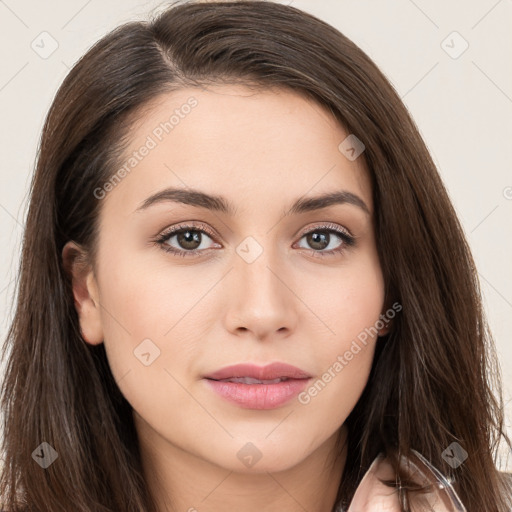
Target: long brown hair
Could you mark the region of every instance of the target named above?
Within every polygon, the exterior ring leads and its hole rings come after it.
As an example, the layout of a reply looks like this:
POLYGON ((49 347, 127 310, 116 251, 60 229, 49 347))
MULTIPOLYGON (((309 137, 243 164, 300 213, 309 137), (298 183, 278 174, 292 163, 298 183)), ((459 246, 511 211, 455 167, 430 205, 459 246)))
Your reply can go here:
POLYGON ((504 413, 499 370, 491 334, 484 315, 474 261, 449 197, 426 147, 397 93, 369 57, 334 27, 298 9, 268 1, 241 1, 232 2, 177 2, 148 22, 131 22, 118 27, 95 44, 73 67, 58 91, 45 121, 33 180, 17 286, 16 311, 3 348, 3 359, 9 351, 2 391, 4 419, 3 468, 0 480, 0 497, 6 510, 137 512, 157 512, 155 504, 146 487, 130 408, 110 372, 103 344, 91 347, 81 336, 70 283, 61 259, 62 246, 71 239, 83 247, 91 264, 95 264, 100 202, 94 192, 118 170, 131 125, 151 99, 179 88, 215 83, 240 83, 264 88, 290 88, 326 108, 346 129, 365 144, 363 155, 372 181, 377 246, 384 276, 387 302, 399 301, 403 309, 395 318, 391 332, 379 341, 367 387, 346 421, 349 430, 347 459, 336 502, 347 507, 364 472, 380 451, 394 461, 415 449, 456 482, 456 489, 469 512, 509 512, 511 505, 505 498, 505 485, 495 464, 499 439, 512 446, 504 430, 504 413), (441 454, 453 441, 461 444, 469 457, 454 470, 441 454), (44 441, 56 451, 58 459, 43 471, 33 457, 44 441))

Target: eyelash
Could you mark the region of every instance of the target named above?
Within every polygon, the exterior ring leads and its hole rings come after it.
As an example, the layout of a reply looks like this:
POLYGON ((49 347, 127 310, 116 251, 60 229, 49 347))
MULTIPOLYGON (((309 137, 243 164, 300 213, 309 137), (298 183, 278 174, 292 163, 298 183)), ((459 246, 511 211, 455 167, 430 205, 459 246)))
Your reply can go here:
MULTIPOLYGON (((201 250, 197 249, 188 251, 175 249, 166 243, 171 236, 179 234, 183 232, 190 231, 198 232, 207 234, 210 238, 215 239, 215 235, 209 229, 204 226, 200 227, 188 224, 180 224, 164 232, 153 241, 160 246, 165 251, 172 254, 183 257, 197 257, 201 252, 209 250, 207 249, 201 250)), ((335 234, 342 239, 343 243, 339 248, 328 251, 323 251, 311 249, 313 256, 322 258, 344 253, 347 247, 351 247, 355 245, 355 241, 356 237, 341 229, 334 224, 327 223, 316 227, 304 233, 300 236, 299 240, 308 235, 320 231, 335 234)))

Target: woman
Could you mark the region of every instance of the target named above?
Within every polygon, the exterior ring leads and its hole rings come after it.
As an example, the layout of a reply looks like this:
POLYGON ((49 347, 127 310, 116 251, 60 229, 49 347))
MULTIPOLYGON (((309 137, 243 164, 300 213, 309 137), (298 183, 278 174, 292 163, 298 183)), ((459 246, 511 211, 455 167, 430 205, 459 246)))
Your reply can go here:
POLYGON ((161 511, 274 510, 298 511, 427 510, 507 511, 510 507, 509 490, 494 464, 497 442, 506 438, 499 386, 499 371, 481 303, 474 262, 441 179, 414 124, 393 88, 371 60, 335 28, 293 7, 265 2, 189 2, 172 6, 150 23, 130 22, 104 37, 75 65, 60 88, 46 120, 33 182, 22 257, 16 314, 8 335, 9 356, 2 398, 5 418, 4 461, 0 490, 5 510, 161 511))

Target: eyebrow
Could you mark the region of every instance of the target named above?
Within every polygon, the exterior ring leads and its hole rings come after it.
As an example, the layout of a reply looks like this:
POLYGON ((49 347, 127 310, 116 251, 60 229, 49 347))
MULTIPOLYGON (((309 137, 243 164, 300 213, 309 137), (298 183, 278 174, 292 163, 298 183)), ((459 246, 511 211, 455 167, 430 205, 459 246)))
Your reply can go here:
MULTIPOLYGON (((234 217, 238 209, 222 196, 208 194, 194 189, 167 188, 150 196, 136 209, 134 213, 142 211, 147 209, 151 206, 164 202, 175 202, 220 212, 234 217)), ((336 204, 348 204, 361 208, 367 215, 371 215, 369 209, 364 201, 357 195, 345 190, 341 190, 323 194, 308 198, 302 197, 296 200, 290 208, 284 215, 286 216, 318 210, 336 204)))

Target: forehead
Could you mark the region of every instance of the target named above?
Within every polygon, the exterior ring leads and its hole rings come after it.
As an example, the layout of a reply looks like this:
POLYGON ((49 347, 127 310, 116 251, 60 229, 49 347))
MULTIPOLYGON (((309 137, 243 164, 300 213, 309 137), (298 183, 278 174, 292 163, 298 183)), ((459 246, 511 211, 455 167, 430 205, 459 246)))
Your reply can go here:
POLYGON ((216 195, 229 196, 239 212, 253 208, 253 203, 287 204, 298 197, 342 188, 363 197, 370 210, 372 209, 369 178, 363 157, 351 161, 340 151, 339 146, 349 135, 332 114, 315 102, 294 91, 282 89, 253 89, 239 85, 216 85, 205 88, 188 88, 161 95, 143 107, 130 127, 129 144, 118 167, 124 169, 123 176, 107 194, 105 202, 113 207, 135 210, 142 200, 160 189, 171 186, 203 190, 216 195))

